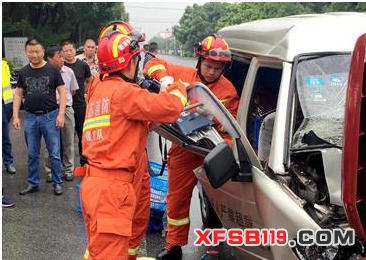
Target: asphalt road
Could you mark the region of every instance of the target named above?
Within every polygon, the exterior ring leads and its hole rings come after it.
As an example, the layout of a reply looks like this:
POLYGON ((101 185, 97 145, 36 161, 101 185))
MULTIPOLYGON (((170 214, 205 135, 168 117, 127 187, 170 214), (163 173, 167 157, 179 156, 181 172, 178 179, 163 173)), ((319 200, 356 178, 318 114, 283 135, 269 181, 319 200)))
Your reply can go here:
MULTIPOLYGON (((2 185, 4 189, 4 194, 17 203, 16 207, 2 210, 2 259, 7 260, 78 260, 82 258, 86 247, 86 235, 82 216, 77 210, 77 195, 75 186, 81 179, 63 183, 64 192, 63 196, 55 196, 51 185, 45 182, 46 175, 43 166, 43 162, 41 158, 41 177, 40 192, 19 196, 19 191, 27 186, 27 151, 25 143, 23 130, 16 131, 11 128, 11 138, 17 174, 11 175, 3 171, 2 178, 2 185)), ((192 200, 191 213, 191 231, 189 237, 189 244, 183 248, 183 260, 196 260, 201 259, 203 254, 211 248, 193 246, 193 242, 196 238, 192 230, 202 227, 197 190, 195 189, 192 200)), ((161 232, 148 232, 140 248, 140 256, 154 257, 157 252, 164 247, 165 239, 161 232)), ((235 260, 231 248, 224 244, 214 248, 220 253, 206 256, 208 260, 235 260)), ((197 60, 165 56, 168 61, 188 66, 195 66, 197 60)), ((151 160, 158 160, 160 151, 156 151, 156 144, 152 135, 149 139, 149 153, 151 160)), ((44 154, 44 146, 42 142, 41 156, 44 154)))

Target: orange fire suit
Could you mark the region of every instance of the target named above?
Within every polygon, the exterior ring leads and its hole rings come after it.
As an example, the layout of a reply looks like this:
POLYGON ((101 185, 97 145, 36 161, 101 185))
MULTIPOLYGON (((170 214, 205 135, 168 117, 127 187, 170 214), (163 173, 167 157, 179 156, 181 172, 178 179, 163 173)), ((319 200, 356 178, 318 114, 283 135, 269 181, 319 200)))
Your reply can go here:
MULTIPOLYGON (((137 202, 135 211, 132 222, 132 234, 130 238, 128 253, 129 253, 129 260, 135 260, 139 252, 139 246, 146 232, 150 217, 150 176, 147 169, 147 155, 141 155, 141 162, 137 164, 141 168, 136 171, 137 173, 133 181, 133 185, 135 192, 137 202)), ((88 89, 88 101, 93 94, 100 81, 99 76, 94 77, 88 89)))
POLYGON ((87 249, 84 256, 84 260, 105 259, 124 260, 128 259, 129 243, 135 244, 140 242, 142 236, 137 234, 144 233, 147 225, 149 211, 148 198, 145 193, 149 186, 147 172, 147 158, 145 149, 149 122, 172 122, 176 121, 186 102, 186 91, 183 83, 176 83, 169 86, 167 90, 155 95, 142 89, 137 84, 125 82, 121 77, 107 77, 102 81, 94 81, 99 86, 92 86, 93 92, 88 101, 83 131, 83 154, 88 160, 89 166, 81 186, 81 202, 88 240, 87 249), (141 214, 135 222, 135 214, 141 214), (138 223, 144 223, 141 227, 138 223), (132 235, 136 236, 131 240, 132 235))
MULTIPOLYGON (((168 169, 169 173, 167 203, 167 217, 168 227, 167 242, 173 246, 182 246, 188 244, 188 239, 189 225, 190 221, 189 216, 190 203, 193 189, 197 182, 197 178, 192 171, 203 163, 203 158, 188 151, 174 144, 173 144, 168 154, 168 169)), ((196 82, 201 82, 197 70, 193 68, 175 65, 158 58, 155 58, 148 62, 145 68, 144 73, 155 79, 159 80, 163 77, 168 76, 172 76, 175 80, 180 79, 185 82, 189 83, 196 82)), ((236 116, 239 103, 239 99, 235 87, 222 74, 219 79, 213 83, 206 85, 224 105, 232 115, 236 116)), ((219 131, 222 130, 221 134, 223 134, 223 130, 220 126, 219 131)))

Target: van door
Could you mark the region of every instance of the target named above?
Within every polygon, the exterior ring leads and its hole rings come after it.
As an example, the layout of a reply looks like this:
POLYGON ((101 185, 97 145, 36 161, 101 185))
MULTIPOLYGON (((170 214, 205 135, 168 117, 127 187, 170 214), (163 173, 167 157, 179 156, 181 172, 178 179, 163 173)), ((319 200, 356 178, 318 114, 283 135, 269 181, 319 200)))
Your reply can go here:
MULTIPOLYGON (((292 68, 292 64, 287 62, 279 62, 260 59, 256 62, 258 62, 257 76, 249 93, 245 93, 251 97, 245 113, 242 115, 243 124, 246 128, 246 132, 262 166, 262 170, 254 167, 252 168, 253 177, 253 187, 255 200, 262 222, 262 228, 273 229, 283 228, 287 230, 290 239, 295 237, 298 229, 302 227, 317 229, 318 227, 315 223, 302 208, 300 204, 286 187, 282 185, 277 176, 282 176, 286 174, 284 167, 285 161, 285 150, 286 138, 285 127, 287 119, 290 115, 287 112, 288 108, 292 103, 292 99, 289 94, 290 83, 292 68), (258 133, 255 131, 258 126, 260 129, 258 133)), ((270 249, 272 253, 273 259, 279 260, 284 259, 298 259, 289 246, 271 246, 270 249)))
MULTIPOLYGON (((224 127, 227 132, 233 139, 234 143, 232 148, 236 154, 239 164, 243 153, 246 153, 246 157, 250 165, 249 172, 251 167, 262 168, 252 147, 242 129, 234 118, 206 86, 201 83, 196 83, 188 87, 188 101, 194 101, 192 105, 186 108, 176 123, 172 124, 164 124, 154 127, 154 131, 173 142, 199 155, 204 157, 218 144, 224 142, 210 123, 202 119, 199 115, 193 118, 189 116, 195 113, 201 114, 201 111, 210 111, 210 117, 214 117, 224 127), (187 120, 192 127, 191 129, 185 128, 187 120)), ((262 227, 254 199, 251 182, 240 182, 240 176, 234 181, 229 181, 220 188, 216 189, 212 188, 203 167, 196 169, 196 174, 203 188, 219 218, 225 228, 247 228, 262 227)), ((265 247, 249 247, 247 250, 242 247, 240 250, 239 255, 251 256, 251 259, 262 259, 259 257, 264 257, 267 259, 272 259, 270 251, 265 247)))

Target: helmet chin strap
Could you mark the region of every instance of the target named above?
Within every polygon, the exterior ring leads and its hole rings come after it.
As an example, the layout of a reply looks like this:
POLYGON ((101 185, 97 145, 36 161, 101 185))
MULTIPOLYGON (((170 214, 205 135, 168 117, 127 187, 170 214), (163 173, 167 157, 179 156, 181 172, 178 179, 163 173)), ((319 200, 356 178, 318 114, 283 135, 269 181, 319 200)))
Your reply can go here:
POLYGON ((132 79, 128 77, 120 72, 119 73, 120 77, 123 79, 127 82, 131 83, 135 83, 134 79, 132 79))
POLYGON ((141 59, 141 57, 138 53, 138 57, 135 73, 133 79, 130 78, 123 74, 122 74, 119 70, 118 75, 127 82, 132 83, 138 83, 137 80, 138 82, 138 78, 137 74, 138 75, 140 61, 141 59))

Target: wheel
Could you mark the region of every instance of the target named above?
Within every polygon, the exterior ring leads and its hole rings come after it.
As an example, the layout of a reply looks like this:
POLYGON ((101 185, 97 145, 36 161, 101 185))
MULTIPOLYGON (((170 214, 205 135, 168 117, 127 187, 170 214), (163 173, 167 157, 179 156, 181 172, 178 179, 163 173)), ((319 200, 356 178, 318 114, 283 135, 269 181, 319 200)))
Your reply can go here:
POLYGON ((202 221, 204 226, 204 228, 212 228, 210 229, 217 228, 221 228, 222 224, 216 213, 209 200, 207 196, 206 196, 204 192, 203 194, 199 194, 200 205, 202 221))

